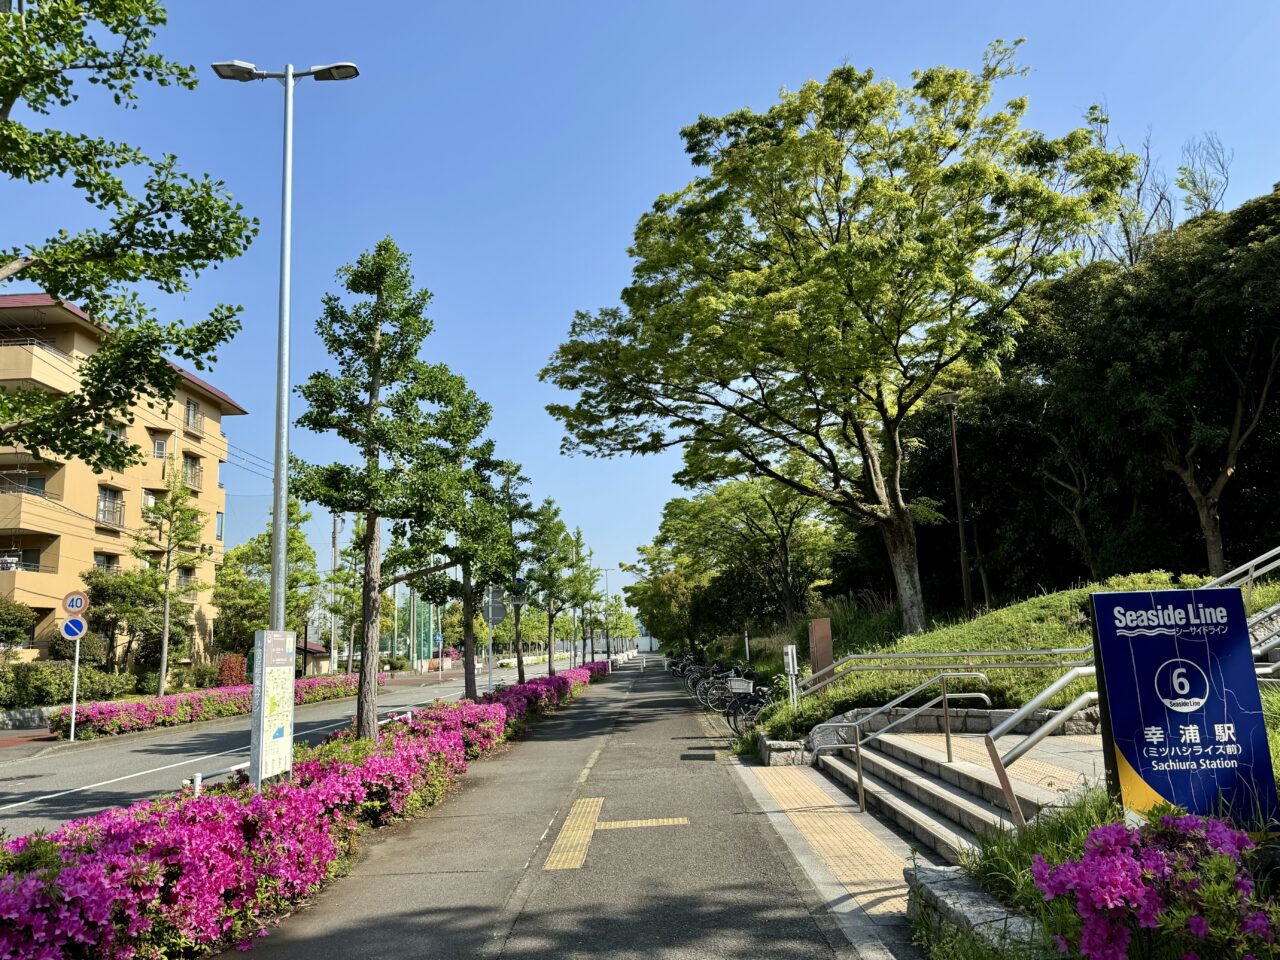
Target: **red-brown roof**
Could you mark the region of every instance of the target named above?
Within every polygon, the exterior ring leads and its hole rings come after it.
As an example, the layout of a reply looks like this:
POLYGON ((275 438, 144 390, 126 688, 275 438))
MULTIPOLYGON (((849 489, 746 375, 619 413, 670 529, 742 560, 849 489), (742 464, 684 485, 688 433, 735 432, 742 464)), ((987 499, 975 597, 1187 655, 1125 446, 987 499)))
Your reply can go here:
MULTIPOLYGON (((95 321, 78 306, 68 301, 62 301, 42 292, 29 294, 0 294, 0 310, 9 309, 59 307, 86 322, 101 329, 102 325, 95 321)), ((245 415, 247 411, 227 394, 196 375, 169 361, 170 365, 186 381, 215 398, 228 408, 225 412, 245 415)))
POLYGON ((328 649, 324 646, 320 644, 308 641, 299 640, 297 643, 297 651, 312 655, 328 655, 328 649))

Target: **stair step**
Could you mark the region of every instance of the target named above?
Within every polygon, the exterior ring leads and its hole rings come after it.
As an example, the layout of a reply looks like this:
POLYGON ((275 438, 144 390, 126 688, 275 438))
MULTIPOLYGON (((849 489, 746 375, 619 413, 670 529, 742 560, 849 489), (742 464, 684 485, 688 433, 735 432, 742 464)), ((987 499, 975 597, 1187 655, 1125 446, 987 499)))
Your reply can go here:
MULTIPOLYGON (((874 812, 892 822, 952 863, 958 863, 962 854, 977 849, 977 837, 970 831, 868 772, 864 764, 863 786, 867 804, 867 812, 874 812)), ((857 774, 853 764, 838 756, 822 755, 819 759, 820 769, 856 794, 857 774)))
POLYGON ((896 790, 940 813, 945 818, 976 834, 982 834, 1012 827, 1012 821, 1001 805, 997 807, 978 796, 909 764, 877 751, 864 749, 862 758, 864 774, 870 773, 896 790))
MULTIPOLYGON (((957 758, 951 762, 947 762, 945 752, 904 736, 886 735, 876 739, 864 749, 868 752, 880 752, 920 770, 930 776, 955 786, 1006 813, 1008 809, 1004 794, 995 771, 988 765, 981 765, 957 758)), ((1062 798, 1060 793, 1048 788, 1011 778, 1012 786, 1022 808, 1024 817, 1029 820, 1040 812, 1043 808, 1059 804, 1062 798)))

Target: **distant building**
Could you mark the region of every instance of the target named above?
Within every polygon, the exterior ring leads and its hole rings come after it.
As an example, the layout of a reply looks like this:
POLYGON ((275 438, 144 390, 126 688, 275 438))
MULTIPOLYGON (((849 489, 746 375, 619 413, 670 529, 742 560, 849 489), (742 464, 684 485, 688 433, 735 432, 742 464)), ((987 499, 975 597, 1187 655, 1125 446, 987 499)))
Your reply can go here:
MULTIPOLYGON (((43 656, 62 616, 58 602, 65 593, 82 587, 80 574, 92 565, 115 571, 138 563, 131 555, 132 533, 143 525, 142 508, 166 487, 164 474, 168 457, 182 473, 206 519, 200 564, 180 570, 176 582, 197 581, 210 585, 222 559, 226 498, 219 472, 227 459, 227 441, 222 431, 222 418, 247 412, 222 391, 176 366, 181 376, 181 385, 169 408, 135 407, 133 423, 117 428, 126 439, 144 449, 145 461, 124 471, 96 474, 81 461, 54 458, 38 461, 22 448, 0 447, 0 593, 35 609, 38 618, 20 659, 43 656)), ((77 307, 42 294, 0 294, 0 387, 37 386, 66 393, 77 387, 79 361, 97 350, 102 329, 77 307)), ((209 588, 195 594, 194 657, 203 653, 211 642, 214 613, 209 588)))

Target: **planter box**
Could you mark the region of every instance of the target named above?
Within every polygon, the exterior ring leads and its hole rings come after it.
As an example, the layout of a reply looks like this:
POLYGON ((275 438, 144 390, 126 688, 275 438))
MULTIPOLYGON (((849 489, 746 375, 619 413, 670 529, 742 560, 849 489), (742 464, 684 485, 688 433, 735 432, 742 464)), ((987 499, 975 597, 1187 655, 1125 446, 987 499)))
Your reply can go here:
POLYGON ((1027 960, 1058 956, 1048 946, 1043 930, 1036 922, 1000 903, 980 888, 958 867, 940 867, 917 865, 904 869, 904 875, 909 886, 908 914, 915 924, 924 927, 931 939, 942 940, 955 929, 969 933, 982 943, 985 956, 995 960, 1006 957, 1027 960))

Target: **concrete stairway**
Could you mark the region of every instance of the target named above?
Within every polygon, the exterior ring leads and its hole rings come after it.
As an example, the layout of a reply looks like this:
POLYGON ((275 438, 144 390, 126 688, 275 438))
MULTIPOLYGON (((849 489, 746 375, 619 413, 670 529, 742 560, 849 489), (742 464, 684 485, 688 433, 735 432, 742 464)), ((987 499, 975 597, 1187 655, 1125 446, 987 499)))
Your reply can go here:
MULTIPOLYGON (((867 810, 899 828, 950 862, 957 863, 964 852, 973 847, 977 834, 1013 826, 994 770, 958 758, 948 764, 945 753, 907 737, 888 734, 863 747, 862 762, 867 810)), ((819 755, 819 768, 852 795, 857 798, 857 775, 853 749, 847 748, 839 753, 819 755)), ((1059 799, 1058 792, 1014 780, 1014 788, 1027 819, 1059 799)))

